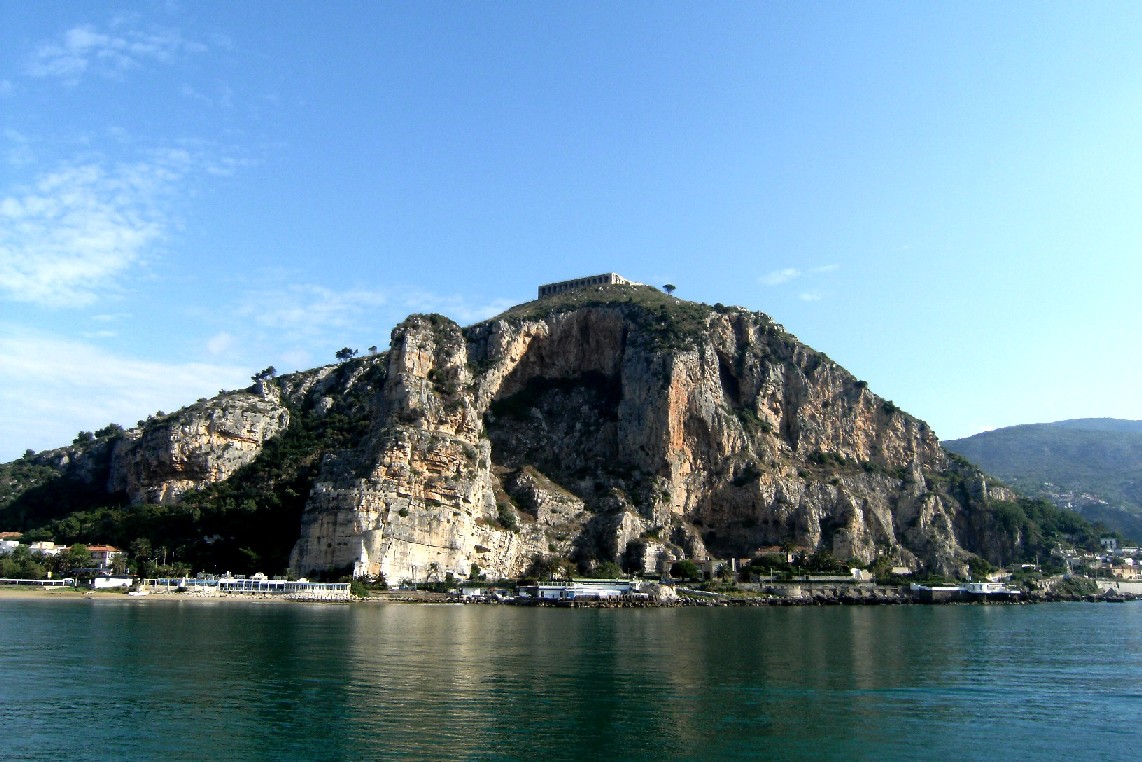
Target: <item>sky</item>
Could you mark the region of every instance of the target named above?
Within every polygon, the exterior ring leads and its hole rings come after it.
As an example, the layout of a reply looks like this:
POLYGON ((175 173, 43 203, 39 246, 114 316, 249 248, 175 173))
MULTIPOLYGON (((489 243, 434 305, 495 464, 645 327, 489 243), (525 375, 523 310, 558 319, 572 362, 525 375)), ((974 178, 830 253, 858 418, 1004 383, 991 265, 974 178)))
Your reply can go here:
POLYGON ((652 285, 675 284, 677 297, 762 311, 950 440, 1001 426, 1085 417, 1142 418, 1142 138, 1142 4, 1022 2, 396 3, 71 2, 0 0, 0 460, 70 443, 78 432, 137 421, 249 383, 267 365, 286 372, 332 363, 340 347, 386 349, 392 328, 412 312, 439 312, 466 326, 532 298, 541 283, 610 271, 652 285))

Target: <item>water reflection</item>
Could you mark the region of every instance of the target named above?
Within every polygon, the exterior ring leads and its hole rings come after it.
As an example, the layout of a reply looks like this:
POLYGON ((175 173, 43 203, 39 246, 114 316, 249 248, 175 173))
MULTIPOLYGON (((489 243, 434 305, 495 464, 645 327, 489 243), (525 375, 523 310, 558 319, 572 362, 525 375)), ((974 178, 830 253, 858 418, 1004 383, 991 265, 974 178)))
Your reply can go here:
POLYGON ((1100 606, 578 610, 495 607, 364 605, 359 606, 251 605, 109 600, 42 603, 0 601, 0 722, 6 730, 6 754, 21 759, 75 758, 86 747, 114 759, 584 759, 1032 758, 1080 755, 1096 740, 1105 754, 1125 756, 1131 751, 1120 721, 1142 710, 1142 606, 1100 606))

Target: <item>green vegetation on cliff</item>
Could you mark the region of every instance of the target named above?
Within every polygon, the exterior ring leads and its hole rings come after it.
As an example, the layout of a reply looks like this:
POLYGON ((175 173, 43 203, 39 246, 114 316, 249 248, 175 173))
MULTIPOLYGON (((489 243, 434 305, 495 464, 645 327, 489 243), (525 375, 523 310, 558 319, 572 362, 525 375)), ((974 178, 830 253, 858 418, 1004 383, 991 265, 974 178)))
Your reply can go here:
MULTIPOLYGON (((683 301, 646 286, 600 286, 538 300, 506 311, 498 322, 463 329, 439 315, 413 315, 393 330, 393 379, 381 357, 354 358, 344 349, 341 364, 278 378, 263 370, 252 389, 147 422, 145 429, 78 437, 74 446, 9 464, 0 473, 0 526, 61 543, 100 542, 128 549, 139 570, 178 565, 196 570, 283 573, 294 548, 299 571, 341 575, 359 559, 389 551, 368 548, 353 511, 387 505, 381 520, 408 532, 399 542, 454 554, 451 570, 479 567, 518 570, 519 559, 536 555, 572 559, 583 570, 620 562, 651 574, 685 558, 741 558, 761 548, 788 543, 809 553, 796 564, 825 566, 885 555, 947 575, 1046 556, 1059 543, 1088 547, 1098 539, 1095 526, 1044 503, 1018 498, 957 456, 946 457, 928 426, 867 391, 866 385, 759 313, 683 301), (465 525, 465 509, 479 531, 512 532, 513 557, 465 525), (127 496, 108 495, 109 484, 123 485, 132 500, 164 500, 170 503, 127 505, 127 496)), ((441 561, 427 557, 408 564, 406 576, 441 561)))
MULTIPOLYGON (((357 384, 355 393, 342 397, 333 408, 319 415, 312 407, 289 403, 291 421, 287 430, 267 441, 255 460, 234 473, 228 480, 183 495, 179 503, 127 505, 125 497, 106 494, 105 454, 96 453, 101 478, 85 480, 26 456, 23 460, 1 465, 4 489, 0 510, 0 529, 25 531, 25 539, 51 539, 60 545, 81 542, 110 544, 122 549, 146 549, 130 556, 141 569, 160 564, 217 572, 282 574, 286 569, 290 551, 296 539, 304 505, 325 454, 355 447, 368 428, 368 389, 384 375, 357 384)), ((335 372, 347 378, 363 361, 349 361, 335 372)))

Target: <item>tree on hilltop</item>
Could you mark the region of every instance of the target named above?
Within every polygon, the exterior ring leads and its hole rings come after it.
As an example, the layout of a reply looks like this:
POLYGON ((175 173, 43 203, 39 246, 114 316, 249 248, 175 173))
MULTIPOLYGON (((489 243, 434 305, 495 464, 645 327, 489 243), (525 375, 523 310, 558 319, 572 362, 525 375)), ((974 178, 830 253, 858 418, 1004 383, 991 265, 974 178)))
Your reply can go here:
POLYGON ((341 362, 346 362, 356 356, 359 352, 355 349, 352 349, 348 347, 344 347, 336 352, 336 359, 341 362))

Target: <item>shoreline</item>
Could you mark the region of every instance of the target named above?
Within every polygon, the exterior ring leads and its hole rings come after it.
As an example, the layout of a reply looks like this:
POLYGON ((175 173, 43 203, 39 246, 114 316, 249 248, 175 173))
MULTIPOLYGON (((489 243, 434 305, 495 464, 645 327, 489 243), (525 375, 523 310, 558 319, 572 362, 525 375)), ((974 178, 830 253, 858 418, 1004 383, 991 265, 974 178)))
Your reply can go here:
POLYGON ((207 595, 171 592, 150 592, 143 596, 131 596, 124 592, 114 591, 98 591, 69 588, 50 587, 38 588, 19 586, 0 586, 0 601, 9 600, 71 600, 150 602, 155 601, 198 602, 208 603, 219 602, 236 602, 277 604, 288 603, 349 603, 345 600, 321 600, 317 601, 292 599, 281 595, 257 594, 239 594, 207 595))
POLYGON ((543 601, 532 599, 512 599, 501 601, 466 600, 442 593, 399 591, 376 591, 365 598, 337 599, 300 599, 272 594, 224 594, 206 595, 182 592, 150 592, 143 596, 133 596, 117 591, 98 591, 53 587, 37 588, 1 585, 0 600, 75 600, 144 602, 155 601, 179 602, 285 604, 294 603, 388 605, 447 605, 516 606, 542 608, 609 608, 755 607, 869 606, 1028 605, 1061 602, 1121 603, 1142 600, 1142 596, 1128 593, 1077 596, 1046 592, 1022 595, 1013 599, 997 599, 928 601, 909 596, 867 596, 833 595, 732 597, 728 596, 681 596, 659 600, 603 600, 543 601))

